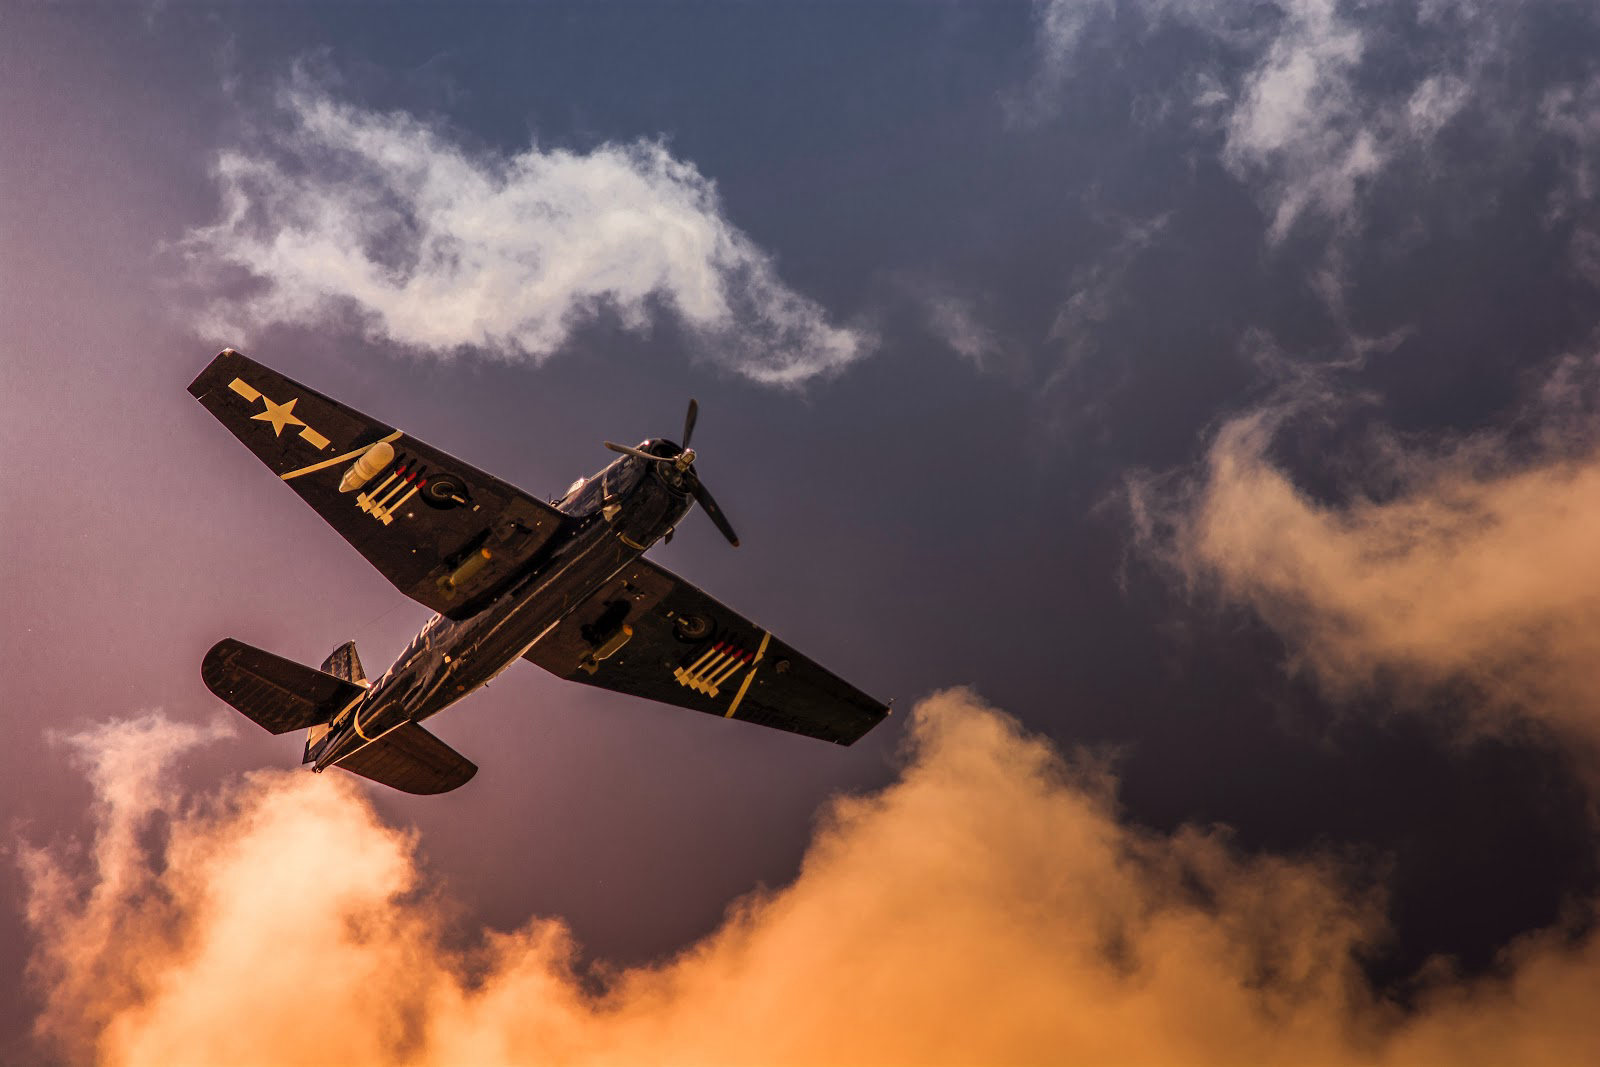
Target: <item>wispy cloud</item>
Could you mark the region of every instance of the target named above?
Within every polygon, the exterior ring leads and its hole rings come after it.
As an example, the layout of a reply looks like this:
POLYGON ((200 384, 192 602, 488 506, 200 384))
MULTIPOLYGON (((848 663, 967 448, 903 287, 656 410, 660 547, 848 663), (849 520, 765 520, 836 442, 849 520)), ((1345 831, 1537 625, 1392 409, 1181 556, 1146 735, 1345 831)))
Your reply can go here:
MULTIPOLYGON (((1120 821, 1106 772, 1086 758, 1068 759, 971 695, 957 690, 925 700, 912 715, 913 746, 899 780, 880 792, 834 803, 792 885, 736 902, 719 930, 666 963, 611 972, 600 994, 578 972, 572 940, 560 922, 537 919, 460 951, 447 947, 441 902, 420 876, 413 839, 379 820, 350 777, 261 772, 220 796, 191 798, 145 858, 140 878, 99 889, 98 913, 116 917, 118 937, 90 938, 83 907, 39 882, 39 873, 68 866, 49 852, 32 867, 39 974, 49 977, 45 1033, 103 1065, 247 1062, 432 1063, 872 1063, 1381 1064, 1590 1062, 1600 1049, 1590 1010, 1600 965, 1595 939, 1534 938, 1515 949, 1502 979, 1425 984, 1422 1009, 1409 1017, 1380 1002, 1362 981, 1352 955, 1383 931, 1375 899, 1350 889, 1339 864, 1314 857, 1246 857, 1219 831, 1190 828, 1158 835, 1120 821)), ((99 777, 101 833, 148 816, 138 792, 99 777)), ((82 743, 115 745, 115 724, 82 743)))
POLYGON ((1053 112, 1056 105, 1055 99, 1071 72, 1079 50, 1092 27, 1115 16, 1118 0, 1035 0, 1032 6, 1039 66, 1026 97, 1010 101, 1009 110, 1012 120, 1020 122, 1035 121, 1053 112))
MULTIPOLYGON (((1383 5, 1354 5, 1333 0, 1279 0, 1258 4, 1179 0, 1126 0, 1116 9, 1135 34, 1173 26, 1195 35, 1204 46, 1188 50, 1170 73, 1170 90, 1162 112, 1187 116, 1196 131, 1221 133, 1217 159, 1255 192, 1268 216, 1267 241, 1278 245, 1300 224, 1316 218, 1338 230, 1358 226, 1365 189, 1398 160, 1412 161, 1462 111, 1478 88, 1476 78, 1502 43, 1500 33, 1484 33, 1478 23, 1515 17, 1444 0, 1405 16, 1383 5)), ((1041 63, 1037 78, 1041 99, 1060 91, 1086 43, 1090 21, 1112 5, 1065 0, 1041 0, 1036 6, 1041 63)))
POLYGON ((220 152, 213 169, 222 200, 221 218, 188 233, 180 245, 198 279, 248 279, 208 305, 204 327, 230 338, 272 324, 355 319, 369 337, 444 356, 469 347, 503 358, 542 361, 560 350, 576 327, 604 310, 633 332, 646 333, 659 315, 670 315, 686 330, 700 355, 765 384, 793 385, 837 370, 866 354, 872 342, 863 330, 835 324, 820 306, 782 283, 773 260, 725 217, 714 183, 655 140, 605 144, 586 152, 532 147, 510 155, 468 151, 439 129, 404 113, 371 111, 338 100, 303 76, 279 93, 277 111, 262 119, 250 144, 220 152))
POLYGON ((1243 79, 1242 90, 1227 121, 1223 161, 1240 176, 1260 181, 1272 210, 1268 239, 1280 241, 1304 213, 1312 209, 1341 222, 1349 219, 1359 185, 1385 165, 1389 152, 1376 114, 1365 113, 1351 83, 1365 52, 1365 38, 1358 28, 1340 15, 1336 0, 1292 0, 1282 6, 1280 28, 1243 79))
POLYGON ((1052 379, 1058 381, 1098 349, 1100 328, 1126 303, 1125 278, 1133 264, 1157 239, 1170 220, 1170 213, 1143 220, 1111 219, 1121 233, 1116 242, 1103 257, 1079 271, 1072 279, 1069 296, 1057 315, 1050 332, 1050 339, 1064 345, 1062 364, 1052 379))

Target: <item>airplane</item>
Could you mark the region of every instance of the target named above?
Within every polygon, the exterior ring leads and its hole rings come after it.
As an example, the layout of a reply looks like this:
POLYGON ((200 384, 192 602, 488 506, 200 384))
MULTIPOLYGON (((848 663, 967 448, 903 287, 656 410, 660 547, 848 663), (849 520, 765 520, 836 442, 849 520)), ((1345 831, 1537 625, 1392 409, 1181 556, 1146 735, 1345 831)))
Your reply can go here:
POLYGON ((405 792, 427 796, 457 789, 473 777, 478 767, 420 725, 524 658, 567 680, 849 746, 883 720, 890 709, 642 554, 670 536, 695 503, 735 548, 735 531, 697 474, 691 440, 698 406, 690 400, 681 443, 654 437, 634 447, 604 442, 621 457, 548 503, 227 348, 189 385, 189 392, 399 590, 437 613, 377 681, 368 681, 352 640, 335 649, 317 670, 230 638, 218 642, 204 657, 200 676, 212 693, 273 734, 307 730, 302 760, 318 772, 334 766, 405 792))

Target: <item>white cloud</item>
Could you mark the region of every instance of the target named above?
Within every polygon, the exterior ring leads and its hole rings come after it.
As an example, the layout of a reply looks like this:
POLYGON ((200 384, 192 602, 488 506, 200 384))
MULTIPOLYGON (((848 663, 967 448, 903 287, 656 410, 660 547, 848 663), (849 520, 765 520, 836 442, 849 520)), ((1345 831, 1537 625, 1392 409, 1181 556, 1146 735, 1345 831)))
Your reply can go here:
MULTIPOLYGON (((1197 34, 1207 44, 1172 72, 1170 108, 1189 115, 1196 130, 1222 134, 1218 158, 1231 173, 1252 187, 1269 217, 1268 242, 1280 243, 1301 223, 1316 217, 1340 230, 1359 225, 1364 190, 1399 159, 1411 159, 1466 107, 1477 88, 1475 79, 1503 43, 1499 24, 1511 16, 1445 0, 1414 12, 1412 22, 1428 31, 1418 53, 1402 37, 1390 6, 1327 0, 1123 0, 1129 26, 1181 27, 1197 34), (1363 85, 1361 77, 1373 63, 1384 66, 1385 76, 1363 85), (1219 52, 1235 56, 1227 70, 1217 66, 1219 52)), ((1078 0, 1040 0, 1036 22, 1042 61, 1035 80, 1041 97, 1058 94, 1087 40, 1086 30, 1097 13, 1111 13, 1116 5, 1078 0)))
POLYGON ((1229 118, 1222 161, 1238 174, 1263 182, 1272 211, 1269 240, 1281 240, 1303 213, 1311 209, 1336 218, 1348 217, 1359 184, 1379 171, 1388 155, 1368 115, 1363 115, 1350 82, 1364 54, 1364 37, 1358 29, 1339 15, 1335 0, 1292 0, 1282 7, 1282 26, 1244 80, 1241 94, 1229 118))
POLYGON ((978 370, 990 369, 1002 346, 996 333, 981 320, 972 301, 950 293, 929 293, 922 298, 930 328, 960 356, 978 370))
POLYGON ((355 311, 367 336, 442 355, 471 346, 508 359, 544 360, 559 350, 576 326, 605 308, 633 332, 646 332, 661 310, 676 316, 704 356, 764 384, 791 385, 834 371, 865 355, 871 342, 862 331, 833 324, 820 306, 780 281, 773 260, 724 217, 714 184, 655 140, 606 145, 584 152, 533 147, 510 156, 468 152, 435 128, 403 113, 377 113, 343 103, 301 80, 280 94, 286 125, 267 125, 255 145, 223 151, 214 168, 224 207, 219 220, 187 234, 181 246, 199 277, 245 272, 254 281, 239 298, 212 302, 207 327, 231 337, 272 324, 327 320, 355 311))
POLYGON ((1054 109, 1053 96, 1060 91, 1091 25, 1116 16, 1117 0, 1034 0, 1033 11, 1040 65, 1035 77, 1030 101, 1011 108, 1013 118, 1026 120, 1048 114, 1054 109))

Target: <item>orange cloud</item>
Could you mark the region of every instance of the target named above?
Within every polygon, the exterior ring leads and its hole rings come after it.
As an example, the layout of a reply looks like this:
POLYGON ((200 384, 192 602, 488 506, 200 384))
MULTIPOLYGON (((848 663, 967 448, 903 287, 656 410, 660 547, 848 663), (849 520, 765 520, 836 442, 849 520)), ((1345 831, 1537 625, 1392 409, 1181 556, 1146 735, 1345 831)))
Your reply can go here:
MULTIPOLYGON (((599 995, 578 980, 573 942, 559 921, 536 919, 510 933, 487 931, 471 951, 447 949, 438 916, 449 909, 419 877, 413 838, 380 822, 352 778, 262 771, 217 796, 186 802, 159 791, 161 758, 120 766, 144 785, 126 790, 114 774, 96 774, 100 827, 85 885, 54 851, 30 853, 30 921, 39 938, 35 970, 49 998, 40 1031, 78 1061, 108 1064, 878 1064, 913 1063, 1274 1064, 1600 1063, 1600 1035, 1589 1018, 1600 972, 1595 945, 1532 940, 1508 961, 1510 979, 1468 985, 1443 980, 1421 1014, 1405 1019, 1366 989, 1351 955, 1382 933, 1375 902, 1353 893, 1329 859, 1242 856, 1220 831, 1191 828, 1160 836, 1119 821, 1108 776, 1090 761, 1069 760, 966 691, 927 699, 913 713, 913 744, 900 779, 879 793, 834 802, 791 886, 737 901, 719 931, 664 964, 618 971, 599 995), (106 862, 107 842, 153 818, 170 820, 170 833, 129 867, 106 862)), ((168 757, 202 737, 158 717, 138 726, 147 756, 166 740, 168 757)), ((92 764, 132 728, 114 724, 75 739, 92 764)))
POLYGON ((1222 427, 1210 449, 1204 473, 1173 516, 1169 548, 1188 576, 1251 608, 1286 639, 1296 655, 1336 697, 1384 683, 1400 687, 1467 683, 1475 699, 1466 702, 1481 726, 1533 721, 1555 728, 1567 740, 1600 750, 1600 463, 1600 452, 1558 449, 1542 461, 1510 467, 1506 443, 1487 436, 1432 454, 1385 446, 1403 490, 1384 500, 1361 499, 1339 506, 1317 503, 1268 458, 1268 449, 1286 413, 1272 408, 1236 419, 1222 427))

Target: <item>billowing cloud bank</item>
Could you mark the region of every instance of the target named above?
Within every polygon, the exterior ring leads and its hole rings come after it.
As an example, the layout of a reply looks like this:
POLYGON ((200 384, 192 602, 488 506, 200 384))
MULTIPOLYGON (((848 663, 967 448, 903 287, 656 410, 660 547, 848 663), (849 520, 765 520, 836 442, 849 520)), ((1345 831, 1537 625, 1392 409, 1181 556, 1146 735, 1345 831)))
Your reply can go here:
POLYGON ((654 140, 602 145, 586 153, 534 147, 508 157, 466 151, 438 130, 403 113, 379 113, 344 104, 302 79, 281 93, 281 124, 264 124, 255 144, 221 152, 214 167, 224 209, 218 222, 189 232, 181 246, 195 274, 214 290, 219 278, 247 277, 233 298, 210 304, 205 327, 231 338, 274 323, 305 323, 354 314, 370 337, 444 355, 469 346, 508 359, 542 360, 562 348, 572 329, 602 310, 613 312, 630 331, 647 332, 658 313, 669 312, 685 328, 700 355, 766 384, 795 384, 842 367, 864 354, 869 340, 858 331, 834 325, 820 306, 783 284, 770 257, 725 218, 713 183, 654 140))
POLYGON ((664 964, 618 972, 603 994, 588 993, 574 972, 574 946, 558 921, 536 920, 511 933, 488 932, 470 953, 444 948, 440 903, 420 880, 411 838, 379 821, 351 778, 260 772, 219 796, 181 800, 163 790, 162 763, 200 736, 157 716, 76 737, 98 792, 98 829, 85 882, 54 851, 29 852, 30 922, 39 942, 33 970, 49 999, 39 1027, 79 1062, 158 1064, 860 1063, 1330 1064, 1572 1064, 1600 1058, 1591 1008, 1600 987, 1600 947, 1535 939, 1513 951, 1505 980, 1439 984, 1409 1018, 1373 1000, 1351 955, 1381 934, 1381 918, 1327 860, 1240 856, 1221 833, 1192 829, 1161 837, 1119 822, 1103 772, 1059 754, 963 691, 926 700, 913 714, 913 748, 901 778, 879 794, 837 801, 827 815, 792 886, 738 902, 719 931, 664 964))

